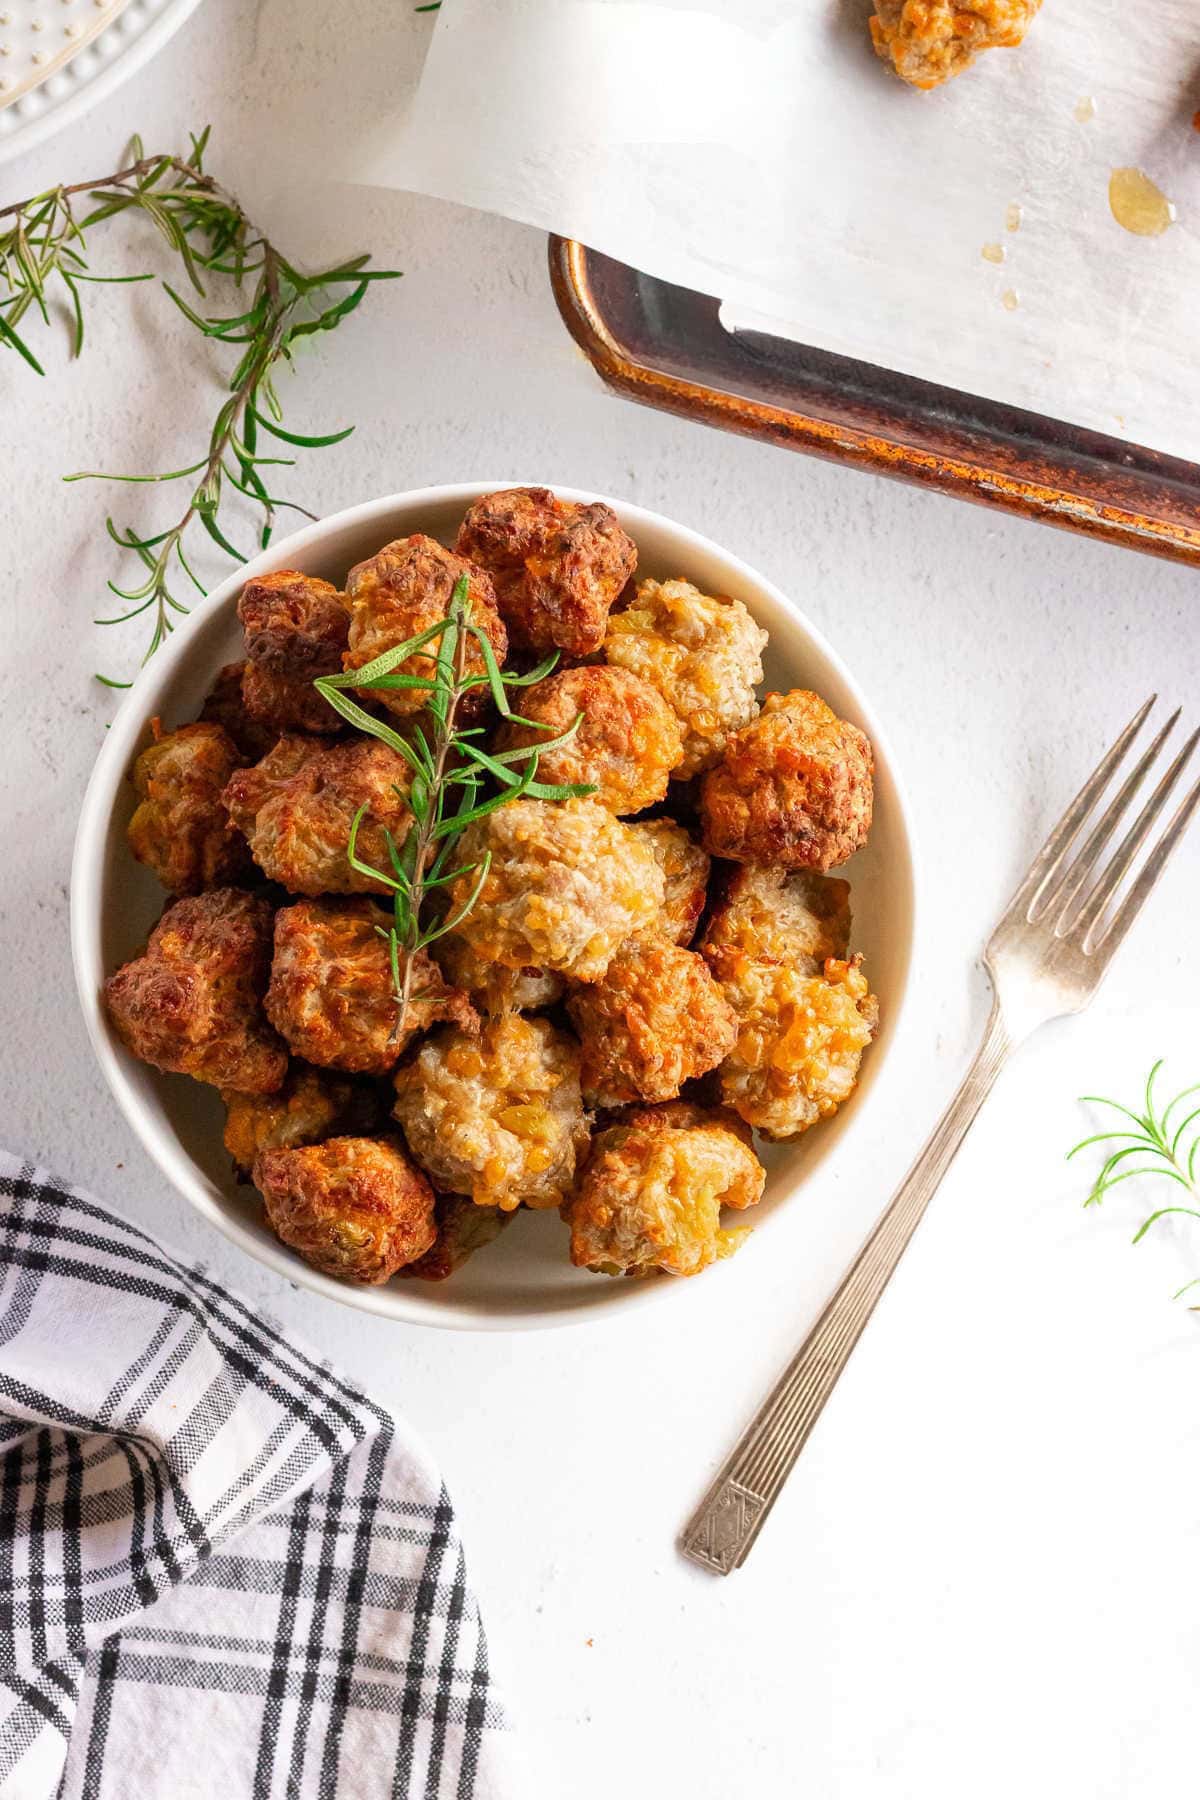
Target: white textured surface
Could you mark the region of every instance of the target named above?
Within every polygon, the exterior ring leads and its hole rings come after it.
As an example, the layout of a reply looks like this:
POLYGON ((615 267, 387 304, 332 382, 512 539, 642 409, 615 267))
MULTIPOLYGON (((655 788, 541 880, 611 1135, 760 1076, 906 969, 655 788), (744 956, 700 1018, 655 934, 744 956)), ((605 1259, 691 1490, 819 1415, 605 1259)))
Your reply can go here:
MULTIPOLYGON (((606 396, 560 329, 545 282, 543 243, 531 232, 401 196, 305 193, 260 200, 271 227, 314 257, 368 245, 407 272, 303 364, 292 417, 317 429, 356 419, 356 438, 297 470, 296 497, 327 511, 366 495, 508 465, 639 499, 708 532, 795 593, 844 654, 888 721, 923 831, 934 951, 904 1083, 812 1199, 784 1258, 744 1255, 678 1305, 619 1326, 529 1337, 457 1337, 383 1325, 292 1290, 200 1229, 135 1149, 90 1060, 70 985, 65 888, 74 813, 111 702, 87 677, 120 661, 115 637, 89 627, 113 564, 99 531, 106 493, 57 481, 75 466, 174 467, 208 427, 216 369, 150 288, 96 289, 86 361, 38 382, 10 357, 0 363, 5 618, 0 1136, 81 1180, 278 1315, 405 1412, 434 1448, 453 1487, 493 1636, 553 1800, 686 1795, 692 1800, 962 1800, 1049 1792, 1071 1800, 1143 1800, 1185 1792, 1194 1782, 1193 1700, 1200 1667, 1200 1430, 1196 1423, 1197 1322, 1167 1295, 1200 1265, 1200 1233, 1129 1250, 1138 1201, 1128 1184, 1099 1216, 1078 1211, 1084 1181, 1060 1156, 1087 1122, 1078 1091, 1132 1092, 1147 1062, 1166 1052, 1177 1080, 1200 1079, 1195 921, 1200 831, 1173 870, 1090 1017, 1049 1031, 1007 1074, 927 1221, 747 1569, 721 1584, 676 1560, 671 1541, 739 1425, 804 1328, 955 1080, 986 1013, 977 950, 1005 893, 1078 778, 1148 690, 1200 704, 1200 586, 1195 575, 639 411, 606 396)), ((215 163, 243 188, 283 117, 300 117, 305 56, 320 56, 319 8, 296 8, 302 52, 265 79, 251 21, 234 0, 210 0, 156 64, 54 146, 6 171, 3 199, 109 166, 132 124, 156 145, 211 117, 215 163)), ((124 519, 140 491, 113 489, 124 519)))

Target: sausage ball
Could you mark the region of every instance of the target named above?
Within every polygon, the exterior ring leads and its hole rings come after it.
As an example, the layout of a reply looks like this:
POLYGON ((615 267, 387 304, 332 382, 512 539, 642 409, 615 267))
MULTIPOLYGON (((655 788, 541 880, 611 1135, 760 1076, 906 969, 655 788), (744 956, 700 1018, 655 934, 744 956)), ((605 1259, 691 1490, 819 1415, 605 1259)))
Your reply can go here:
POLYGON ((512 1210, 522 1204, 534 1208, 557 1207, 574 1179, 576 1164, 589 1139, 580 1086, 578 1045, 546 1020, 509 1014, 486 1021, 478 1037, 451 1026, 420 1046, 414 1058, 397 1072, 395 1112, 412 1152, 439 1189, 469 1195, 476 1205, 512 1210))
POLYGON ((595 787, 594 799, 617 815, 639 812, 665 797, 670 774, 682 757, 682 730, 672 709, 657 691, 639 677, 619 668, 586 666, 558 671, 531 688, 519 706, 522 715, 547 727, 543 731, 519 724, 504 724, 496 739, 499 750, 533 747, 569 729, 579 715, 583 716, 573 739, 538 757, 538 779, 551 784, 587 784, 595 787))
POLYGON ((561 1209, 570 1230, 570 1254, 573 1264, 607 1274, 645 1275, 656 1270, 690 1276, 737 1249, 747 1232, 721 1228, 720 1207, 749 1208, 761 1199, 765 1175, 744 1127, 733 1115, 676 1102, 664 1106, 634 1109, 596 1135, 579 1186, 561 1209))
POLYGON ((562 976, 553 971, 530 966, 509 968, 482 957, 456 932, 451 932, 436 941, 432 952, 451 986, 466 992, 477 1010, 489 1015, 542 1010, 554 1004, 562 997, 565 987, 562 976))
POLYGON ((639 582, 635 602, 610 618, 603 648, 607 662, 641 676, 661 693, 674 710, 683 730, 683 756, 674 773, 677 780, 686 780, 718 763, 730 734, 747 724, 757 713, 755 690, 763 678, 761 655, 768 638, 741 602, 727 597, 709 597, 685 580, 639 582))
POLYGON ((343 653, 348 642, 349 614, 345 597, 330 583, 294 570, 282 570, 247 582, 238 601, 238 616, 243 626, 248 660, 257 668, 308 682, 318 676, 341 673, 343 653))
MULTIPOLYGON (((346 587, 351 611, 348 646, 343 658, 345 670, 353 671, 447 617, 456 582, 467 577, 470 618, 487 636, 501 666, 507 654, 507 634, 497 611, 495 593, 489 576, 430 537, 419 534, 395 541, 350 571, 346 587)), ((427 688, 366 690, 391 713, 403 717, 420 711, 428 702, 427 688)), ((408 658, 394 673, 425 677, 433 676, 439 639, 433 639, 427 649, 408 658)), ((486 666, 478 642, 469 638, 464 665, 466 674, 482 674, 486 666)), ((488 688, 480 687, 465 697, 462 710, 477 710, 486 702, 488 688)))
POLYGON ((238 879, 250 866, 245 840, 233 830, 221 798, 225 785, 244 760, 226 731, 219 724, 197 722, 163 735, 157 719, 153 722, 155 740, 135 761, 131 777, 139 802, 126 830, 132 856, 150 868, 170 892, 183 895, 238 879))
POLYGON ((967 68, 981 51, 996 47, 1019 46, 1042 0, 971 0, 968 6, 957 0, 875 0, 875 15, 868 21, 876 53, 906 82, 920 89, 932 89, 967 68))
POLYGON ((810 976, 820 973, 827 958, 843 958, 847 954, 851 924, 849 884, 845 881, 808 872, 744 865, 729 870, 713 907, 699 947, 719 981, 737 983, 747 962, 774 963, 810 976))
POLYGON ((475 1016, 464 994, 448 988, 437 965, 423 951, 414 958, 412 992, 401 1029, 387 943, 380 930, 388 927, 389 915, 366 897, 342 900, 316 899, 281 908, 275 919, 274 956, 265 1005, 268 1017, 296 1054, 317 1065, 379 1075, 389 1073, 408 1041, 438 1020, 453 1019, 470 1026, 475 1016))
POLYGON ((573 994, 566 1005, 582 1047, 581 1081, 587 1104, 606 1108, 637 1101, 658 1102, 675 1099, 685 1082, 715 1068, 733 1048, 737 1032, 736 1014, 700 956, 662 940, 646 937, 630 939, 616 953, 601 979, 573 994))
POLYGON ((424 1255, 436 1241, 434 1195, 427 1181, 413 1165, 396 1140, 338 1136, 315 1145, 262 1151, 254 1164, 253 1179, 264 1200, 267 1217, 277 1236, 317 1269, 340 1280, 367 1285, 384 1283, 400 1268, 424 1255))
POLYGON ((432 1248, 417 1260, 399 1271, 401 1277, 440 1282, 453 1274, 469 1257, 495 1239, 516 1215, 496 1208, 476 1206, 470 1199, 457 1195, 439 1195, 436 1202, 436 1240, 432 1248))
POLYGON ((690 836, 686 829, 671 819, 657 819, 634 823, 630 827, 651 850, 664 877, 664 899, 662 908, 650 929, 676 944, 686 947, 691 943, 704 908, 711 865, 711 858, 690 836))
POLYGON ((143 953, 113 974, 104 984, 103 999, 113 1027, 133 1055, 159 1068, 242 1094, 272 1094, 284 1084, 288 1061, 286 1047, 270 1027, 260 1006, 270 964, 271 908, 265 899, 234 888, 220 888, 170 904, 152 933, 143 953))
POLYGON ((469 508, 458 534, 456 549, 489 572, 495 585, 499 607, 515 646, 540 651, 559 649, 571 656, 586 656, 601 648, 609 611, 637 566, 637 550, 610 507, 601 503, 585 504, 561 500, 549 489, 529 486, 480 496, 469 508))
POLYGON ((256 1157, 264 1150, 289 1148, 316 1143, 331 1136, 370 1130, 380 1119, 382 1110, 376 1093, 364 1086, 293 1062, 282 1087, 273 1095, 249 1095, 226 1091, 221 1094, 226 1107, 224 1142, 239 1179, 248 1180, 256 1157))
POLYGON ((250 713, 246 706, 243 691, 244 674, 248 665, 244 660, 225 665, 220 670, 201 708, 200 722, 220 724, 227 732, 245 761, 258 762, 274 744, 278 735, 250 713))
POLYGON ((344 723, 340 715, 314 686, 310 680, 249 661, 245 668, 242 685, 243 701, 247 714, 263 730, 272 744, 281 734, 290 731, 301 731, 317 735, 334 736, 343 731, 344 723))
POLYGON ((797 690, 768 696, 759 717, 730 739, 723 761, 705 776, 701 789, 700 810, 706 847, 715 855, 736 861, 825 871, 844 862, 865 843, 873 814, 873 757, 870 742, 858 728, 837 717, 815 693, 797 690))
POLYGON ((267 876, 297 894, 388 892, 387 885, 352 868, 347 855, 351 827, 360 808, 366 806, 357 837, 357 858, 376 869, 390 869, 384 833, 389 832, 398 847, 412 822, 406 799, 411 775, 403 758, 382 743, 362 737, 330 745, 295 735, 285 736, 259 764, 239 771, 225 788, 224 802, 235 825, 245 834, 256 862, 267 876))
MULTIPOLYGON (((598 979, 623 939, 652 922, 663 906, 664 878, 651 849, 629 828, 590 798, 551 803, 527 799, 511 801, 467 828, 455 850, 464 865, 478 864, 490 851, 492 862, 476 903, 457 929, 459 937, 483 960, 518 969, 530 966, 558 971, 581 981, 598 979)), ((451 892, 451 907, 465 905, 478 876, 464 872, 451 892)))

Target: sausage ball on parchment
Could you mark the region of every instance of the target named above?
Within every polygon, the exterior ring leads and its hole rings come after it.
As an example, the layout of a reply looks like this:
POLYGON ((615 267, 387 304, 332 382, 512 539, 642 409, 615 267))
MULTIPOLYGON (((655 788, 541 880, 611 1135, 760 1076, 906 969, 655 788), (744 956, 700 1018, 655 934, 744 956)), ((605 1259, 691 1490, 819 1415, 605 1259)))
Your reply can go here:
POLYGON ((979 52, 996 47, 1019 46, 1042 0, 972 0, 965 5, 959 0, 875 0, 876 15, 868 21, 876 53, 907 83, 921 89, 932 89, 967 68, 979 52))
MULTIPOLYGON (((376 555, 352 568, 347 580, 347 597, 351 611, 348 646, 343 659, 345 670, 355 670, 447 617, 456 583, 466 576, 471 620, 483 630, 502 666, 507 652, 507 636, 496 607, 495 593, 489 576, 430 537, 418 533, 388 544, 376 555)), ((427 688, 370 690, 373 698, 395 715, 403 717, 422 710, 428 700, 427 688)), ((429 677, 434 673, 438 642, 435 638, 425 650, 409 658, 393 673, 429 677)), ((483 674, 485 663, 477 641, 468 643, 464 668, 468 674, 483 674)), ((488 689, 482 686, 466 697, 462 711, 477 710, 486 703, 488 689)))
POLYGON ((659 691, 675 711, 684 733, 682 758, 673 775, 685 781, 718 761, 730 734, 757 714, 756 688, 763 678, 761 655, 768 637, 741 602, 725 597, 709 597, 685 580, 639 582, 634 603, 610 618, 603 650, 608 663, 639 675, 659 691))
POLYGON ((706 775, 701 786, 700 809, 705 845, 715 855, 736 861, 824 871, 842 864, 865 843, 873 816, 872 748, 863 731, 836 716, 816 694, 797 690, 768 696, 759 717, 731 738, 721 763, 706 775))
POLYGON ((661 1107, 632 1109, 595 1136, 579 1185, 560 1210, 570 1229, 570 1261, 600 1273, 642 1275, 658 1270, 690 1276, 737 1249, 748 1232, 721 1228, 721 1205, 745 1210, 761 1198, 765 1176, 746 1129, 735 1116, 676 1101, 661 1107))
POLYGON ((619 668, 585 666, 557 671, 530 689, 519 704, 522 715, 547 727, 543 732, 520 724, 504 724, 497 736, 497 748, 504 750, 534 746, 568 730, 579 715, 583 715, 574 737, 561 747, 538 756, 538 779, 551 784, 590 784, 598 790, 591 797, 617 815, 639 812, 665 797, 670 775, 682 757, 682 732, 674 712, 658 692, 639 677, 619 668))
MULTIPOLYGON (((652 851, 635 832, 590 798, 553 803, 524 799, 512 801, 467 828, 455 850, 464 865, 478 864, 489 851, 493 861, 477 901, 458 928, 458 936, 482 959, 514 968, 547 968, 583 981, 598 979, 623 939, 651 923, 662 909, 665 879, 652 851)), ((452 889, 451 907, 462 906, 472 891, 476 876, 467 872, 452 889)))
POLYGON ((436 1235, 433 1191, 394 1138, 336 1137, 312 1146, 264 1150, 255 1161, 252 1179, 262 1195, 269 1222, 278 1236, 313 1266, 337 1279, 363 1284, 379 1284, 432 1248, 436 1235))
POLYGON ((476 1019, 466 995, 448 987, 438 966, 423 951, 414 959, 412 993, 400 1031, 388 946, 379 929, 387 930, 390 915, 368 898, 343 899, 316 899, 281 908, 275 918, 273 964, 265 1004, 267 1015, 295 1053, 311 1063, 359 1073, 387 1074, 410 1039, 437 1021, 452 1019, 469 1027, 476 1019))
POLYGON ((395 1076, 395 1113, 415 1157, 439 1189, 468 1194, 478 1206, 550 1208, 558 1205, 574 1179, 576 1164, 589 1139, 580 1088, 578 1045, 546 1020, 509 1014, 486 1021, 478 1037, 453 1027, 437 1032, 395 1076))
POLYGON ((532 487, 501 491, 480 497, 470 506, 458 534, 456 549, 489 572, 513 645, 539 651, 559 649, 572 656, 586 656, 601 648, 609 611, 637 566, 637 548, 621 527, 614 511, 603 503, 584 504, 561 500, 548 488, 532 487))
POLYGON ((163 735, 157 718, 152 723, 155 741, 136 758, 131 777, 139 802, 126 830, 132 856, 150 868, 170 892, 183 895, 238 879, 251 867, 246 842, 232 827, 222 801, 223 789, 244 760, 226 731, 219 724, 197 722, 163 735))
POLYGON ((260 720, 254 718, 246 707, 243 691, 243 683, 247 662, 241 661, 225 665, 220 670, 202 706, 199 717, 201 722, 219 724, 226 730, 245 761, 258 762, 273 745, 278 735, 260 720))
POLYGON ((718 1071, 722 1096, 746 1121, 771 1139, 792 1139, 838 1109, 855 1087, 862 1053, 871 1040, 878 1018, 878 1006, 861 971, 861 958, 845 956, 849 927, 847 884, 810 874, 786 875, 780 870, 743 870, 734 879, 725 902, 714 910, 700 947, 739 1019, 735 1044, 718 1071))
POLYGON ((450 984, 466 993, 475 1007, 482 1013, 496 1015, 508 1012, 530 1012, 542 1010, 556 1003, 562 996, 565 986, 562 976, 553 971, 531 966, 510 968, 481 956, 455 931, 435 940, 433 954, 450 984))
POLYGON ((732 1049, 737 1033, 736 1014, 700 956, 662 940, 644 936, 628 940, 616 953, 601 979, 573 993, 566 1005, 582 1047, 581 1080, 587 1104, 607 1108, 637 1101, 658 1102, 675 1099, 685 1082, 716 1067, 732 1049))
POLYGON ((436 1207, 437 1238, 432 1248, 416 1261, 399 1270, 401 1277, 440 1282, 453 1274, 470 1256, 494 1240, 516 1215, 495 1207, 477 1206, 467 1197, 451 1194, 437 1196, 436 1207))
POLYGON ((282 1087, 272 1095, 248 1095, 226 1090, 221 1094, 227 1110, 224 1143, 240 1179, 249 1180, 254 1161, 261 1151, 316 1143, 331 1136, 370 1131, 384 1116, 378 1093, 369 1087, 293 1062, 282 1087))
POLYGON ((403 758, 381 743, 361 737, 333 745, 289 734, 257 765, 239 771, 225 788, 224 799, 233 823, 245 834, 257 863, 267 876, 297 894, 387 892, 386 885, 351 868, 347 853, 350 831, 360 807, 367 806, 357 837, 357 857, 374 868, 390 869, 384 834, 385 828, 399 846, 412 822, 406 800, 411 775, 403 758))
POLYGON ((133 1055, 161 1069, 187 1075, 220 1088, 248 1094, 270 1094, 282 1087, 287 1069, 287 1050, 266 1021, 261 1004, 270 964, 271 908, 266 900, 234 888, 220 888, 170 905, 152 932, 144 952, 106 980, 103 991, 104 1004, 115 1029, 133 1055))
POLYGON ((629 827, 652 851, 664 877, 664 902, 660 912, 649 929, 683 947, 690 945, 704 908, 711 865, 710 856, 690 836, 686 829, 670 818, 634 822, 629 827))

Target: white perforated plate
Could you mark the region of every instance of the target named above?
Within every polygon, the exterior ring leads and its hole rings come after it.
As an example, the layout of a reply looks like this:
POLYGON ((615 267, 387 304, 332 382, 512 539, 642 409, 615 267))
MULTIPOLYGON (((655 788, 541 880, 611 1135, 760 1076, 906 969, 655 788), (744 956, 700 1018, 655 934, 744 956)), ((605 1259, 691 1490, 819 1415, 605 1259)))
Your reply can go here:
POLYGON ((163 46, 198 4, 198 0, 0 0, 0 162, 35 146, 108 93, 163 46))

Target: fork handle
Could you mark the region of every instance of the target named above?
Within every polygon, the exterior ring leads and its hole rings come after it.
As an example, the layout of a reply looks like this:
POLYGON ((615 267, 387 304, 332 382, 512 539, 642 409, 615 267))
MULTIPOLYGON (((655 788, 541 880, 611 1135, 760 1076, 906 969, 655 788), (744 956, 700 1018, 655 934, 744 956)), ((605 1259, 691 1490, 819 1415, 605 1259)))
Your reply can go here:
POLYGON ((727 1574, 743 1563, 928 1205, 1014 1045, 995 1003, 984 1040, 951 1102, 810 1333, 716 1477, 679 1539, 682 1553, 714 1573, 727 1574))

